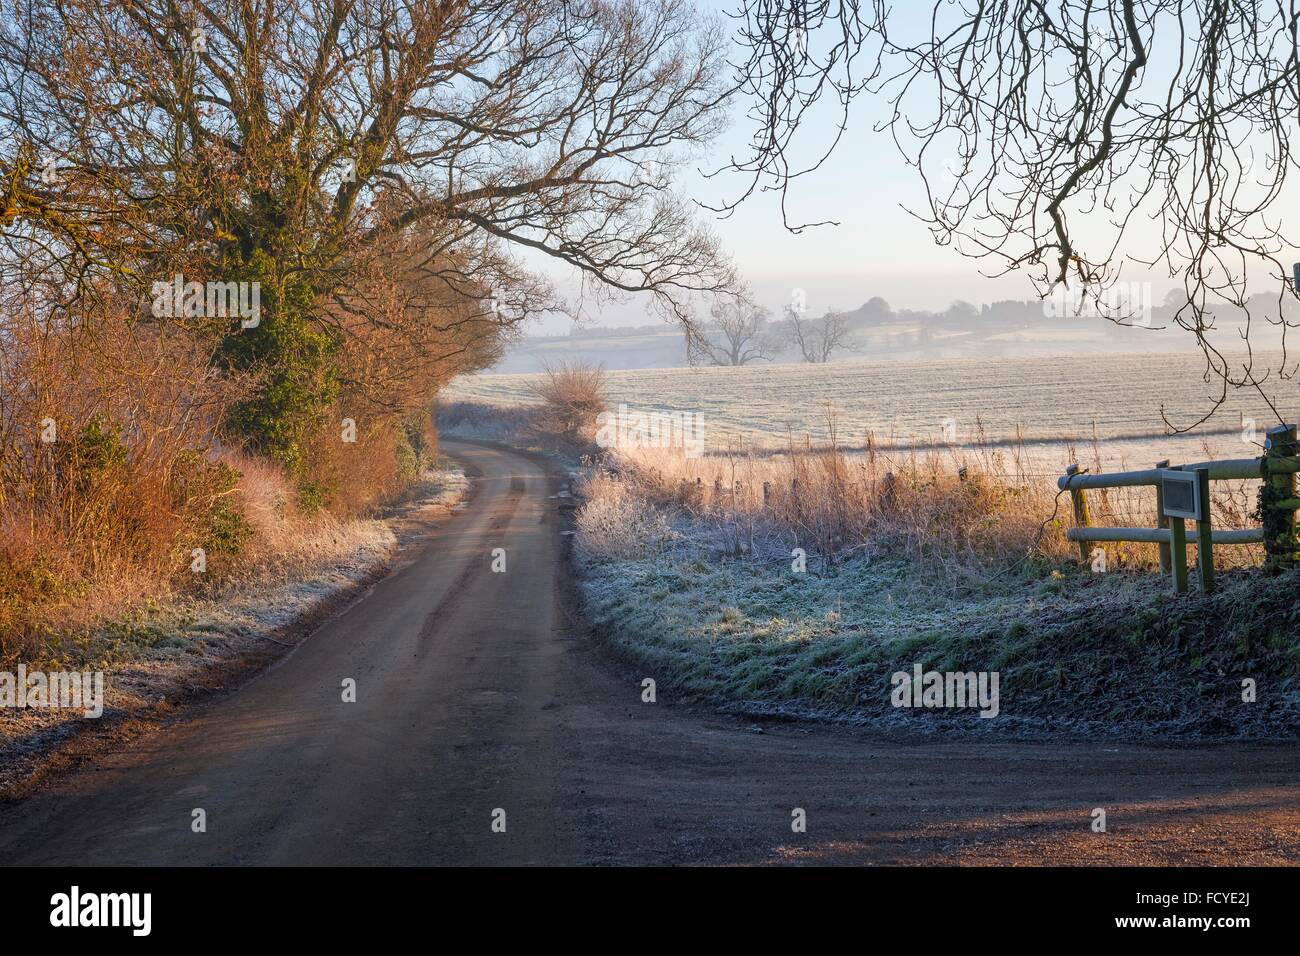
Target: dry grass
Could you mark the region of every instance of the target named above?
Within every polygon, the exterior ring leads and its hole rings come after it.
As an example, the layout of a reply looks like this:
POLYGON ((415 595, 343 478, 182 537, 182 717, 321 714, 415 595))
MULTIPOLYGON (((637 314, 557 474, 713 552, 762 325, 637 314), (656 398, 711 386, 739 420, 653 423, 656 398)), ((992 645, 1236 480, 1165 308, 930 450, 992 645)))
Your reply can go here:
MULTIPOLYGON (((1064 534, 1073 523, 1070 498, 1041 476, 1027 471, 1023 451, 1016 446, 961 451, 943 447, 891 456, 869 446, 864 453, 845 453, 832 441, 822 445, 792 441, 779 456, 742 451, 697 458, 688 457, 681 448, 619 448, 609 455, 606 468, 584 486, 587 504, 579 517, 580 543, 589 553, 625 556, 664 546, 652 517, 635 515, 640 502, 650 511, 675 512, 710 530, 721 550, 729 554, 788 558, 792 548, 801 547, 829 567, 853 556, 903 558, 959 583, 977 583, 1031 559, 1050 565, 1078 559, 1078 549, 1064 534)), ((1155 527, 1154 490, 1124 488, 1089 493, 1093 525, 1155 527)), ((1215 527, 1235 529, 1252 525, 1250 483, 1217 482, 1214 503, 1215 527)), ((1152 568, 1159 559, 1154 544, 1106 544, 1108 568, 1152 568)), ((1226 567, 1257 563, 1259 548, 1219 548, 1215 559, 1226 567)))
POLYGON ((208 375, 205 352, 191 341, 160 328, 141 328, 119 313, 110 313, 91 329, 54 330, 12 317, 2 329, 5 345, 0 370, 0 662, 64 643, 99 617, 149 593, 158 593, 188 575, 193 548, 206 548, 212 575, 219 575, 242 539, 243 528, 235 504, 237 475, 209 453, 224 409, 239 393, 239 382, 217 382, 208 375))
POLYGON ((324 510, 305 512, 298 507, 295 485, 281 468, 264 458, 235 451, 224 451, 221 459, 239 473, 237 492, 240 510, 252 531, 242 562, 221 584, 242 585, 249 579, 283 578, 356 548, 372 535, 369 525, 380 523, 343 520, 324 510))
POLYGON ((313 488, 321 489, 320 498, 315 502, 340 518, 364 516, 410 487, 429 464, 436 452, 431 413, 421 412, 402 418, 394 416, 352 420, 354 427, 347 440, 343 439, 345 411, 337 408, 335 413, 306 446, 304 457, 311 480, 305 485, 309 499, 313 488))
POLYGON ((663 551, 676 535, 669 526, 664 513, 652 506, 636 483, 620 479, 607 473, 598 472, 584 481, 585 504, 580 513, 576 531, 578 547, 585 552, 616 558, 634 559, 663 551))
POLYGON ((373 532, 372 522, 350 521, 413 484, 435 452, 430 415, 395 417, 357 427, 357 442, 343 442, 337 433, 320 435, 312 445, 313 477, 331 492, 318 501, 304 501, 303 486, 266 458, 242 452, 220 441, 226 412, 254 383, 211 373, 210 348, 193 336, 161 326, 135 323, 126 312, 106 310, 94 325, 50 329, 19 313, 0 320, 0 549, 0 668, 17 659, 31 662, 63 657, 88 644, 97 627, 181 592, 214 595, 236 580, 300 568, 352 549, 373 532), (202 549, 205 566, 195 570, 196 549, 202 549))

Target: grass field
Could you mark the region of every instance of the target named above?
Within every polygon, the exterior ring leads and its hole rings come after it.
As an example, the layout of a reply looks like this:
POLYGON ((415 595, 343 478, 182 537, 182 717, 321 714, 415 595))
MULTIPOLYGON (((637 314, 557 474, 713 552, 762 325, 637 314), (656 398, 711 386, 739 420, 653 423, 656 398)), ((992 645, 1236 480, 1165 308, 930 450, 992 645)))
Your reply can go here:
MULTIPOLYGON (((707 445, 714 450, 746 445, 777 448, 809 435, 814 442, 828 438, 827 411, 835 415, 838 442, 847 449, 866 445, 869 436, 878 448, 901 449, 947 443, 958 447, 1020 439, 1035 465, 1049 475, 1077 458, 1091 464, 1097 456, 1106 468, 1147 467, 1162 457, 1178 462, 1215 457, 1248 457, 1260 453, 1243 435, 1243 420, 1255 419, 1257 444, 1276 419, 1258 394, 1235 393, 1209 422, 1188 435, 1170 436, 1160 409, 1175 426, 1191 425, 1212 407, 1216 387, 1205 379, 1200 354, 1128 355, 909 362, 844 361, 825 365, 758 365, 739 368, 662 369, 608 372, 606 390, 612 406, 625 403, 633 409, 697 412, 703 416, 707 445)), ((511 405, 536 403, 535 375, 478 375, 457 380, 443 394, 444 399, 511 405)), ((1271 396, 1284 416, 1294 417, 1293 383, 1285 382, 1271 396)))

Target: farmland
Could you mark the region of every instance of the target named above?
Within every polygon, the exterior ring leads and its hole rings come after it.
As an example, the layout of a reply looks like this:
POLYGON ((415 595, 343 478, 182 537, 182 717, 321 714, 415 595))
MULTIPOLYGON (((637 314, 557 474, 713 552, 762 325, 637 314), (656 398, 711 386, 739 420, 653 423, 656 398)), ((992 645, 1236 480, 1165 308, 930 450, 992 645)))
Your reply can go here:
MULTIPOLYGON (((1256 444, 1276 418, 1258 394, 1237 393, 1206 423, 1187 435, 1172 436, 1161 416, 1162 405, 1170 423, 1188 427, 1212 408, 1215 384, 1205 380, 1202 356, 1190 353, 884 362, 859 359, 822 365, 757 365, 738 368, 700 368, 612 371, 607 374, 606 393, 612 406, 701 413, 708 447, 717 451, 738 447, 779 449, 792 441, 828 439, 828 412, 834 417, 837 443, 850 449, 871 443, 885 451, 948 445, 960 449, 982 444, 1022 446, 1026 461, 1048 473, 1077 458, 1093 464, 1097 458, 1107 468, 1148 467, 1158 458, 1187 461, 1210 457, 1245 457, 1259 453, 1245 427, 1254 419, 1256 444)), ((481 375, 457 379, 443 394, 443 400, 511 405, 535 403, 534 375, 481 375)), ((1294 417, 1288 382, 1270 396, 1284 416, 1294 417)))

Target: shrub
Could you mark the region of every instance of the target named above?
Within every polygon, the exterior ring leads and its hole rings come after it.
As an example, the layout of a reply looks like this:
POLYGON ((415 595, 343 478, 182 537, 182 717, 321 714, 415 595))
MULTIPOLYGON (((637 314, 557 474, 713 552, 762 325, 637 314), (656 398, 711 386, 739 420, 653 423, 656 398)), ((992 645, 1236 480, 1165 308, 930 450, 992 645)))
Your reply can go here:
POLYGON ((576 544, 583 552, 591 556, 611 558, 636 558, 663 551, 677 536, 660 513, 627 482, 599 473, 584 482, 581 490, 587 502, 577 515, 576 544))
POLYGON ((532 387, 542 401, 541 423, 543 427, 569 438, 583 438, 595 432, 597 415, 608 407, 604 394, 605 376, 604 369, 579 362, 566 362, 558 365, 546 366, 540 380, 532 387))

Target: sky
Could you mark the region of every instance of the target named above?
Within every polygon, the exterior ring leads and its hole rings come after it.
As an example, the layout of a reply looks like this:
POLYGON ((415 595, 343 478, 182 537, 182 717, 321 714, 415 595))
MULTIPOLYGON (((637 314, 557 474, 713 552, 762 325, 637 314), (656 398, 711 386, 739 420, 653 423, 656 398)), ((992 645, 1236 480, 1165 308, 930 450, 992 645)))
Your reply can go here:
MULTIPOLYGON (((977 303, 1004 298, 1032 298, 1034 289, 1024 277, 996 280, 981 278, 978 263, 936 245, 925 225, 905 211, 904 204, 919 208, 925 195, 917 172, 908 166, 887 133, 874 131, 886 105, 864 94, 854 106, 847 132, 831 157, 818 171, 800 179, 790 192, 788 204, 792 221, 838 220, 840 224, 815 227, 794 235, 783 227, 778 196, 773 193, 752 195, 727 219, 703 209, 700 217, 716 232, 762 303, 778 312, 796 287, 804 290, 810 313, 855 308, 873 296, 882 296, 895 308, 943 310, 957 297, 977 303)), ((744 155, 751 127, 740 117, 707 155, 696 159, 677 182, 682 192, 694 199, 715 205, 740 193, 747 181, 737 173, 706 179, 699 171, 711 171, 723 165, 729 155, 744 155)), ((602 325, 640 325, 658 321, 646 313, 643 298, 608 306, 593 319, 602 325)), ((832 109, 800 131, 800 146, 810 155, 821 154, 838 114, 832 109)), ((555 315, 531 326, 531 334, 563 333, 573 326, 569 319, 555 315)), ((575 288, 571 275, 547 268, 565 293, 575 288)), ((701 7, 716 11, 732 6, 732 0, 702 0, 701 7)))
MULTIPOLYGON (((924 208, 924 187, 918 172, 907 164, 888 132, 875 129, 890 109, 883 97, 864 93, 854 103, 847 130, 836 150, 820 169, 796 181, 787 200, 791 221, 838 220, 840 224, 811 228, 796 235, 783 228, 778 195, 772 193, 752 195, 728 218, 702 210, 701 215, 721 239, 761 302, 778 314, 796 288, 803 290, 810 313, 855 308, 873 296, 883 296, 895 309, 944 310, 957 298, 980 304, 1000 299, 1032 300, 1037 294, 1025 273, 989 278, 998 265, 992 260, 981 262, 936 244, 927 226, 906 210, 924 208)), ((745 153, 751 126, 740 116, 706 156, 698 158, 679 180, 680 190, 690 197, 715 205, 741 190, 746 182, 736 173, 706 179, 697 171, 718 169, 729 155, 745 153)), ((658 321, 646 313, 643 299, 611 305, 593 317, 597 325, 640 325, 658 321)), ((800 144, 809 155, 819 154, 833 130, 838 111, 832 109, 800 130, 800 144)), ((927 29, 928 2, 897 5, 891 24, 898 29, 927 29)), ((1135 272, 1128 266, 1123 278, 1150 280, 1156 303, 1176 284, 1165 275, 1135 272)), ((528 329, 531 334, 557 334, 573 328, 570 319, 550 317, 528 329)), ((576 287, 570 275, 552 272, 562 291, 571 294, 576 287)), ((702 0, 702 7, 716 11, 731 7, 736 0, 702 0)))
MULTIPOLYGON (((762 300, 788 301, 791 287, 804 288, 810 313, 819 315, 824 308, 852 309, 878 294, 896 308, 944 310, 956 297, 979 303, 997 298, 1032 298, 1033 288, 1024 277, 996 280, 981 278, 978 264, 948 248, 937 247, 926 225, 905 210, 924 208, 925 193, 919 173, 907 164, 888 132, 875 130, 890 113, 884 98, 864 93, 854 102, 845 134, 825 165, 792 184, 787 203, 791 222, 833 220, 839 223, 791 233, 782 226, 779 198, 774 192, 750 197, 731 218, 712 223, 762 300)), ((799 133, 799 145, 808 160, 820 155, 835 132, 838 108, 824 111, 799 133)), ((744 182, 736 175, 705 181, 701 176, 685 182, 687 193, 714 201, 722 195, 732 195, 744 182)), ((719 141, 711 158, 719 166, 730 154, 744 154, 751 127, 742 119, 719 141)), ((901 29, 913 26, 929 4, 898 5, 893 22, 901 29)), ((713 0, 707 5, 719 10, 730 4, 713 0)))

